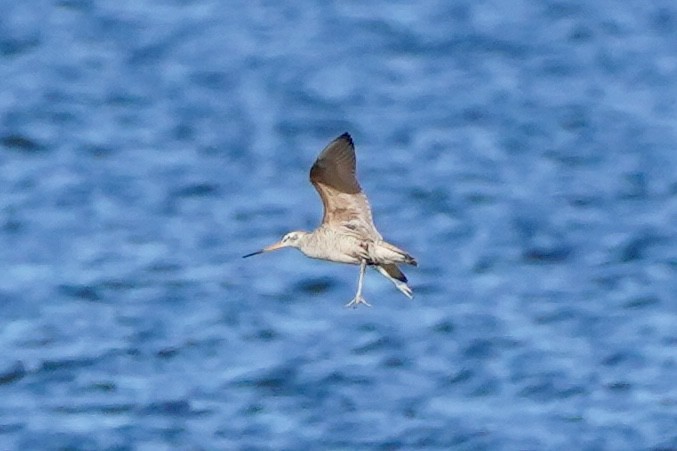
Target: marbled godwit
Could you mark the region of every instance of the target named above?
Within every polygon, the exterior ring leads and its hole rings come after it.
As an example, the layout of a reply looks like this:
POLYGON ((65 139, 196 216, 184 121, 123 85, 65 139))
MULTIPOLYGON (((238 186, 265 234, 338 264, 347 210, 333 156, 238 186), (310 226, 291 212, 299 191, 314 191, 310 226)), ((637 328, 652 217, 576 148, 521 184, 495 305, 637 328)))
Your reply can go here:
POLYGON ((353 141, 349 133, 344 133, 329 144, 320 154, 310 170, 310 180, 318 192, 324 205, 324 213, 321 225, 312 232, 294 231, 287 234, 278 242, 261 250, 244 256, 243 258, 286 247, 295 247, 308 257, 336 262, 360 265, 360 270, 356 295, 346 306, 357 307, 360 303, 370 306, 362 296, 363 281, 366 267, 373 266, 384 276, 394 283, 397 288, 409 298, 413 297, 412 291, 407 284, 407 279, 397 265, 400 262, 417 266, 416 260, 404 251, 389 243, 385 242, 373 223, 371 210, 367 199, 356 178, 356 159, 353 141))

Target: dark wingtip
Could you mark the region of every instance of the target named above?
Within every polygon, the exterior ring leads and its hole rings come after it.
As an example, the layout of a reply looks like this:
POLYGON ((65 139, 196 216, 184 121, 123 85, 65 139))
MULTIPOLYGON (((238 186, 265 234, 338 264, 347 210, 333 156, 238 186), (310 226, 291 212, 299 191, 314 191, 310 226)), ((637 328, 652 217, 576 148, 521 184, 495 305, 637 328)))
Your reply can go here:
POLYGON ((337 139, 338 140, 342 140, 340 139, 346 140, 351 144, 349 145, 354 145, 353 140, 351 136, 348 132, 344 132, 344 133, 340 135, 337 139))

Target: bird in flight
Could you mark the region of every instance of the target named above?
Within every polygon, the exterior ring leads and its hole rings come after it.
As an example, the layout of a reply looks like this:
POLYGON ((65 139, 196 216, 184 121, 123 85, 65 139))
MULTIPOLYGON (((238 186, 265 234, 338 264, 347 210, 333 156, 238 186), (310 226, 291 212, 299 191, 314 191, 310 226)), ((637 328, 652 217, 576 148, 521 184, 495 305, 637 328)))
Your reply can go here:
POLYGON ((360 269, 356 295, 345 307, 356 307, 361 304, 370 306, 362 295, 363 281, 367 266, 372 266, 388 279, 395 284, 396 288, 409 298, 413 298, 413 293, 407 284, 407 278, 397 265, 403 263, 417 266, 416 260, 405 251, 385 241, 377 230, 373 222, 371 210, 366 196, 362 191, 356 177, 356 157, 353 140, 348 133, 344 133, 326 146, 320 154, 310 170, 310 180, 323 202, 324 212, 321 225, 312 232, 296 231, 289 232, 278 242, 253 253, 247 254, 243 258, 287 247, 297 248, 308 257, 335 262, 359 265, 360 269))

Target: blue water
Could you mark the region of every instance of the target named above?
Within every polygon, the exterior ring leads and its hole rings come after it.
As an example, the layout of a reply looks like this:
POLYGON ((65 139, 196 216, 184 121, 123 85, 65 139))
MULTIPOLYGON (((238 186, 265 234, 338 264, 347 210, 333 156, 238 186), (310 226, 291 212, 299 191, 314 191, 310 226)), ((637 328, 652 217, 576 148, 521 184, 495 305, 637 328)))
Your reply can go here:
POLYGON ((527 1, 333 2, 1 0, 0 15, 0 450, 418 449, 601 450, 677 449, 677 5, 672 1, 527 1), (357 144, 359 175, 381 233, 417 257, 420 268, 405 268, 417 297, 411 302, 376 272, 368 272, 364 295, 374 308, 343 309, 357 286, 357 267, 308 260, 292 249, 244 260, 240 256, 272 243, 290 229, 313 229, 322 215, 318 196, 307 181, 309 167, 323 145, 348 130, 357 144))

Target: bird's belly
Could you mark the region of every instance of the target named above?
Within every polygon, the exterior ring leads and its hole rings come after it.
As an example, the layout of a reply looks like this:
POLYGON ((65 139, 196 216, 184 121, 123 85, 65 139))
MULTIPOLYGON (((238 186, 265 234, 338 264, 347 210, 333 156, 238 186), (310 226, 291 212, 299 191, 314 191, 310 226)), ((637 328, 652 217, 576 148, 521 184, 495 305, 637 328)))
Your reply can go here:
POLYGON ((342 254, 328 253, 322 252, 318 252, 313 255, 307 254, 307 256, 316 259, 334 262, 340 263, 353 264, 359 264, 360 260, 356 257, 351 255, 340 253, 342 254))
POLYGON ((360 264, 360 255, 364 253, 364 248, 361 246, 359 241, 349 236, 342 235, 338 236, 329 236, 328 239, 321 244, 316 246, 310 246, 302 251, 309 257, 316 259, 349 264, 360 264))

